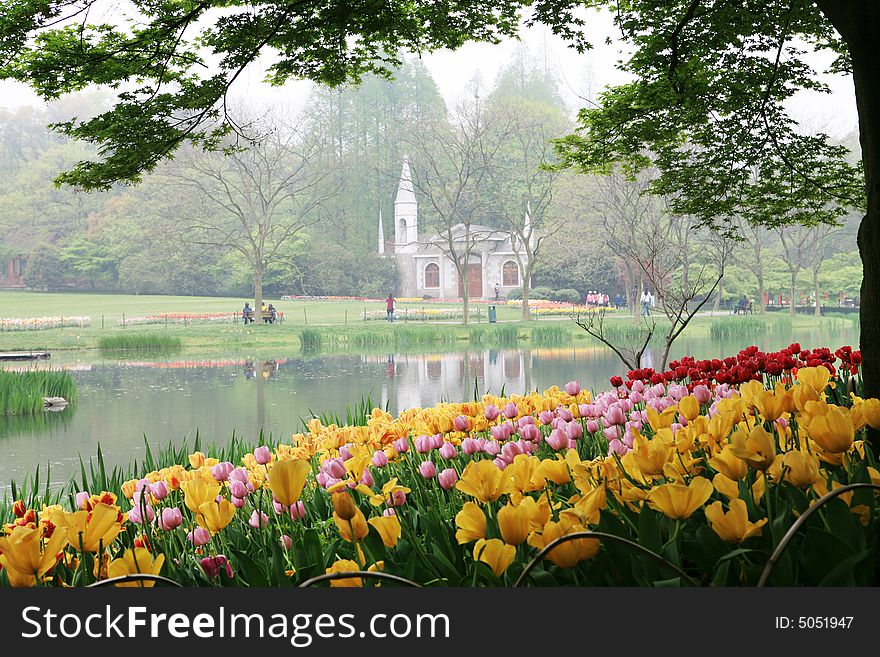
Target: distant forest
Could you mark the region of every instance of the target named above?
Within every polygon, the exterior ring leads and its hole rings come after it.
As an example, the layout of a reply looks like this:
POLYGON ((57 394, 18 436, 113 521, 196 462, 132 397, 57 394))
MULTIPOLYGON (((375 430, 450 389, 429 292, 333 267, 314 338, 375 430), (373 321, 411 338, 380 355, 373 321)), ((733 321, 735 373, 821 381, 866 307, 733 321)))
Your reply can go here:
MULTIPOLYGON (((727 304, 746 296, 758 303, 765 294, 774 302, 781 297, 808 304, 817 294, 826 306, 857 299, 862 269, 855 243, 857 216, 848 217, 841 227, 766 229, 740 225, 741 240, 725 239, 693 228, 686 217, 668 217, 662 199, 644 197, 645 179, 630 180, 619 174, 596 177, 551 169, 555 159, 550 139, 572 132, 576 110, 565 105, 558 80, 523 49, 486 89, 478 80, 462 81, 461 96, 447 105, 426 68, 417 59, 408 60, 392 80, 369 76, 359 87, 315 88, 301 113, 292 116, 284 107, 232 109, 240 129, 228 137, 226 156, 188 148, 162 164, 139 185, 86 194, 53 185, 53 178, 79 161, 97 156, 89 145, 67 141, 46 127, 54 122, 94 115, 107 107, 107 96, 82 94, 57 102, 47 109, 0 110, 0 263, 23 258, 23 284, 38 290, 75 289, 148 294, 253 295, 256 269, 263 294, 270 298, 286 294, 382 296, 397 283, 392 259, 377 256, 378 216, 382 213, 387 238, 392 234, 393 200, 404 155, 421 183, 419 234, 442 231, 445 214, 438 200, 456 192, 455 213, 475 223, 512 230, 531 207, 535 229, 543 239, 532 276, 532 297, 583 297, 590 289, 632 297, 645 286, 634 261, 661 241, 680 255, 676 268, 711 267, 716 260, 727 262, 714 302, 727 304), (454 172, 482 167, 473 182, 455 189, 454 172), (426 175, 427 161, 442 162, 436 175, 426 175), (251 140, 262 144, 260 154, 247 154, 251 140), (536 184, 544 200, 538 213, 536 184)), ((854 136, 845 144, 857 152, 854 136)))

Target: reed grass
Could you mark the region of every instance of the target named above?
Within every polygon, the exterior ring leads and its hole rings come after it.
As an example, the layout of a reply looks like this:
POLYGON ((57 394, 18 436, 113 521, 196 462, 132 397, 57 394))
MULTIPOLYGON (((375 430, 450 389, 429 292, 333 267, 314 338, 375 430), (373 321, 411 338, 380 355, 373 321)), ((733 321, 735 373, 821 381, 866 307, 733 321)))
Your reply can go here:
POLYGON ((183 345, 181 337, 153 333, 147 334, 129 333, 125 332, 114 335, 101 337, 98 341, 98 347, 102 350, 129 350, 152 351, 166 351, 173 352, 181 349, 183 345))
POLYGON ((534 345, 557 345, 567 343, 572 340, 572 332, 570 326, 566 325, 553 324, 535 326, 532 330, 531 338, 534 345))
POLYGON ((725 318, 720 318, 712 322, 709 327, 710 337, 717 340, 734 338, 751 339, 758 337, 767 332, 792 332, 792 320, 789 316, 765 317, 748 315, 746 316, 733 316, 725 318))
POLYGON ((62 397, 72 404, 76 401, 76 383, 70 373, 61 371, 39 371, 35 370, 22 372, 0 371, 0 413, 7 415, 18 415, 42 413, 44 405, 43 397, 62 397))
POLYGON ((301 350, 304 352, 316 352, 321 350, 322 346, 322 335, 320 331, 312 328, 305 328, 300 331, 300 338, 301 350))

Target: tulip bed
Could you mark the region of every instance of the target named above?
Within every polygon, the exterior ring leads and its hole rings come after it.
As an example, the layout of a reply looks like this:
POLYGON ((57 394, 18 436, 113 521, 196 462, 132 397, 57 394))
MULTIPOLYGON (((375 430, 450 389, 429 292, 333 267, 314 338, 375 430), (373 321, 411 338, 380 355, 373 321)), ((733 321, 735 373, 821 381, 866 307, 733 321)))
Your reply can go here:
POLYGON ((860 398, 859 351, 803 350, 795 344, 772 355, 750 348, 729 359, 713 361, 679 360, 666 372, 639 370, 611 379, 611 390, 593 395, 574 382, 539 393, 411 409, 395 417, 377 408, 354 426, 327 425, 315 417, 286 444, 246 447, 236 442, 210 453, 170 450, 157 462, 151 454, 132 478, 108 477, 101 468, 54 499, 33 493, 2 510, 5 534, 0 540, 0 582, 17 586, 81 586, 116 577, 151 573, 187 586, 214 585, 283 586, 319 583, 337 586, 394 586, 406 581, 431 586, 556 585, 877 585, 880 472, 866 437, 867 427, 880 428, 880 400, 860 398))

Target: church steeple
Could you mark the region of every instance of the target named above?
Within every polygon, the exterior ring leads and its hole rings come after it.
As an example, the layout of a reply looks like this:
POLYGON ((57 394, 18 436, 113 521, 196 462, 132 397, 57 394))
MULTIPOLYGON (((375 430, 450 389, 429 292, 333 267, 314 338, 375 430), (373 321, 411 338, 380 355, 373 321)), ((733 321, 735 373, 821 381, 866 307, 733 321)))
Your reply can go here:
POLYGON ((385 246, 384 227, 383 225, 381 208, 379 209, 378 224, 378 253, 383 256, 385 252, 385 246))
POLYGON ((408 158, 404 157, 402 169, 394 206, 395 238, 396 251, 401 247, 411 245, 413 249, 418 241, 417 214, 417 204, 412 181, 408 158))

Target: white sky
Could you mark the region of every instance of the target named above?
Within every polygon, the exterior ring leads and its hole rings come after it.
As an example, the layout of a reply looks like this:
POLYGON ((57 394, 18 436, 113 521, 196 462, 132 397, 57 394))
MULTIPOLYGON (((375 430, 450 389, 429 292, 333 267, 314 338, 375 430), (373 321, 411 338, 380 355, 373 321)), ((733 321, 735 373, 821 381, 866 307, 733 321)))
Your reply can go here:
MULTIPOLYGON (((524 31, 523 38, 533 56, 558 74, 566 101, 574 110, 586 104, 579 96, 593 98, 605 87, 623 82, 626 78, 614 65, 621 57, 618 45, 604 46, 605 36, 616 37, 609 17, 604 14, 590 21, 590 36, 595 48, 582 55, 572 50, 542 27, 524 31)), ((487 86, 491 84, 502 67, 511 60, 518 43, 512 39, 499 44, 469 44, 456 51, 442 51, 424 55, 422 59, 432 75, 445 99, 450 102, 463 93, 464 85, 478 73, 487 86)), ((856 130, 857 118, 852 82, 850 78, 837 76, 825 79, 832 89, 832 94, 802 93, 790 102, 792 114, 809 130, 822 130, 836 137, 842 137, 856 130)), ((280 88, 273 88, 263 82, 264 68, 257 62, 241 76, 229 94, 234 101, 255 102, 261 105, 283 105, 295 110, 304 103, 312 86, 309 82, 291 82, 280 88)), ((27 105, 38 106, 43 104, 25 85, 9 81, 0 81, 0 108, 13 109, 27 105)), ((813 64, 819 71, 827 61, 817 62, 813 64)))

